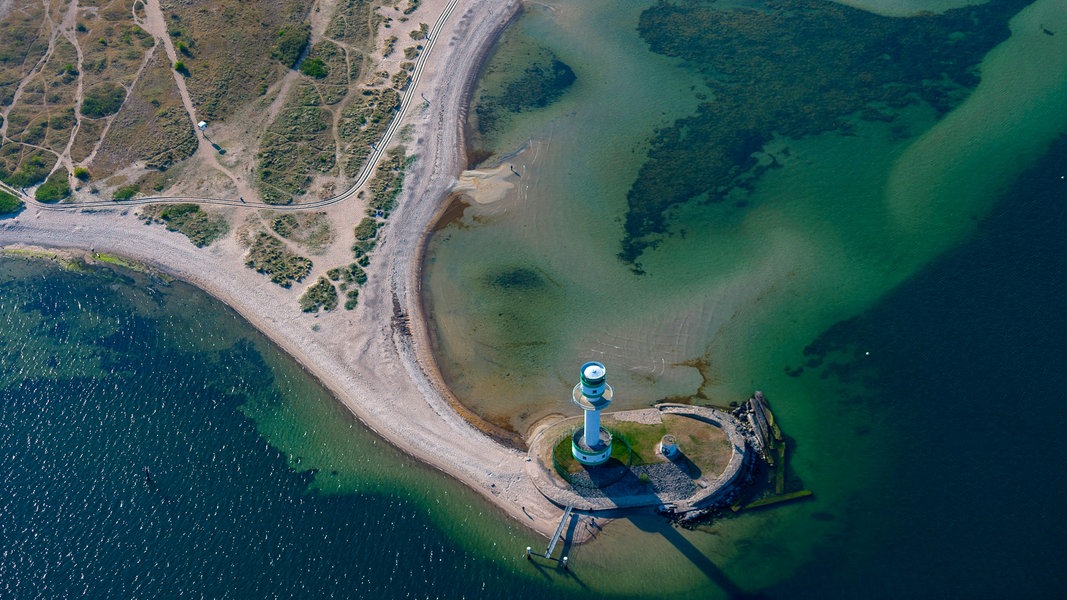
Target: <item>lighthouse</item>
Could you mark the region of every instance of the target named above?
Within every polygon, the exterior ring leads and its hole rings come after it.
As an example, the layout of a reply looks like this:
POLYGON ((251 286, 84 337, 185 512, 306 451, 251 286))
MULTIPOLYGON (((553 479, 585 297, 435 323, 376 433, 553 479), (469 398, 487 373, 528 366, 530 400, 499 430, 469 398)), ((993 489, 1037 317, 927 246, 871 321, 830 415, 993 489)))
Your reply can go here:
POLYGON ((602 464, 610 458, 612 445, 612 435, 600 426, 600 411, 610 405, 613 397, 613 389, 606 382, 606 367, 601 363, 592 361, 581 365, 579 383, 572 389, 572 401, 584 410, 584 426, 576 431, 572 437, 572 456, 582 464, 591 466, 602 464))

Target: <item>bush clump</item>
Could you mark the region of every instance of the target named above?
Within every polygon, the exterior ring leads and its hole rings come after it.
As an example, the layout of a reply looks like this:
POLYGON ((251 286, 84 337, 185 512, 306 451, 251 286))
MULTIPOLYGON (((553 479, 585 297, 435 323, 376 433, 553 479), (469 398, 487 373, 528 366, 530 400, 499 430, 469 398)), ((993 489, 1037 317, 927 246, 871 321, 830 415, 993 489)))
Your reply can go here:
POLYGON ((365 283, 367 279, 366 272, 357 264, 353 263, 345 267, 340 267, 329 270, 327 275, 331 280, 340 282, 346 286, 354 284, 361 285, 365 283))
POLYGON ((23 209, 24 203, 19 199, 13 195, 4 191, 0 190, 0 215, 8 215, 17 213, 23 209))
POLYGON ((344 305, 346 310, 353 310, 358 304, 358 297, 359 293, 358 286, 366 282, 367 278, 366 273, 359 264, 354 263, 344 267, 340 267, 332 269, 327 272, 327 276, 333 281, 338 282, 338 286, 341 291, 345 292, 346 301, 344 305))
MULTIPOLYGON (((13 173, 9 173, 0 165, 0 179, 15 187, 28 187, 45 180, 56 161, 54 156, 45 155, 43 151, 38 151, 25 158, 13 173)), ((15 150, 15 143, 0 147, 15 150)))
POLYGON ((286 288, 290 287, 293 282, 299 282, 311 272, 312 261, 290 251, 281 240, 265 232, 259 232, 253 239, 245 265, 268 276, 272 282, 286 288))
POLYGON ((223 215, 207 213, 199 205, 191 203, 180 204, 159 204, 146 206, 142 211, 142 218, 149 222, 153 221, 163 223, 168 230, 183 233, 196 247, 205 247, 226 234, 230 226, 223 215))
POLYGON ((383 223, 371 217, 364 217, 358 225, 356 226, 354 231, 356 240, 364 241, 375 238, 379 229, 383 223))
POLYGON ((38 201, 47 203, 56 202, 69 196, 71 192, 69 184, 69 173, 65 168, 54 172, 48 178, 35 192, 35 197, 38 201))
POLYGON ((338 305, 339 301, 337 289, 326 277, 320 277, 316 283, 308 287, 299 300, 300 309, 304 312, 317 312, 321 309, 327 311, 333 311, 338 305))
POLYGON ((284 29, 278 32, 276 43, 270 55, 288 68, 294 67, 308 44, 310 37, 310 29, 308 25, 303 24, 284 29))
POLYGON ((369 213, 386 218, 395 207, 396 203, 396 198, 402 190, 405 170, 410 163, 405 147, 401 146, 388 151, 388 157, 379 164, 376 174, 371 181, 370 188, 372 195, 368 208, 369 213))
POLYGON ((118 188, 112 195, 112 199, 116 201, 124 201, 132 198, 140 192, 140 186, 137 184, 132 184, 118 188))
POLYGON ((301 73, 314 78, 319 79, 325 78, 328 72, 325 62, 319 58, 309 58, 302 63, 300 67, 301 73))
POLYGON ((84 97, 81 111, 84 116, 92 118, 102 118, 117 113, 125 100, 126 90, 119 84, 112 82, 105 82, 90 88, 84 97))

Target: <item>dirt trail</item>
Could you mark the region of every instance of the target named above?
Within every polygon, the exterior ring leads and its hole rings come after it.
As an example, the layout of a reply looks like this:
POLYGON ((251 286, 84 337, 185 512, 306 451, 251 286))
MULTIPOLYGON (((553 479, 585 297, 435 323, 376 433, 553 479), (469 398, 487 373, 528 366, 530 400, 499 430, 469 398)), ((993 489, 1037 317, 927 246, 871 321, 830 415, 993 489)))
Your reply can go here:
MULTIPOLYGON (((196 125, 199 121, 183 76, 172 69, 172 74, 184 106, 196 133, 198 142, 196 157, 202 164, 223 174, 232 182, 241 197, 256 198, 255 194, 246 180, 235 175, 227 168, 220 164, 214 152, 215 146, 196 125)), ((158 0, 143 0, 145 16, 142 20, 137 15, 137 3, 134 4, 134 21, 163 45, 164 50, 171 65, 177 64, 178 59, 174 46, 167 31, 166 23, 158 0)))
POLYGON ((74 111, 75 123, 71 130, 67 143, 60 154, 57 162, 65 166, 69 172, 73 173, 74 167, 71 157, 71 150, 82 123, 81 109, 84 95, 84 56, 76 35, 75 30, 79 7, 78 0, 72 0, 67 12, 61 24, 61 33, 73 46, 77 56, 76 67, 78 72, 74 111))
MULTIPOLYGON (((117 112, 105 118, 105 123, 92 150, 82 162, 86 164, 91 164, 107 137, 111 126, 119 112, 117 112)), ((126 101, 134 88, 140 80, 145 70, 155 55, 155 48, 145 53, 137 72, 129 85, 125 87, 126 91, 126 101)), ((78 97, 78 122, 81 123, 82 119, 80 113, 83 97, 78 97)), ((79 88, 79 95, 81 92, 81 88, 79 88)))
MULTIPOLYGON (((316 43, 324 39, 325 31, 333 17, 336 9, 336 0, 319 0, 312 6, 308 18, 311 26, 311 30, 308 45, 299 60, 303 60, 310 48, 316 43)), ((299 71, 290 68, 283 77, 279 85, 278 92, 270 106, 264 128, 269 128, 276 119, 288 96, 291 86, 299 76, 299 71)), ((335 40, 329 39, 335 43, 340 43, 335 40)))
POLYGON ((10 112, 18 103, 27 85, 39 75, 54 53, 57 34, 57 29, 49 11, 46 9, 44 16, 44 24, 41 28, 47 27, 49 34, 49 40, 47 50, 21 80, 13 95, 10 103, 0 111, 0 115, 4 118, 0 124, 0 141, 8 141, 7 134, 8 117, 10 112))

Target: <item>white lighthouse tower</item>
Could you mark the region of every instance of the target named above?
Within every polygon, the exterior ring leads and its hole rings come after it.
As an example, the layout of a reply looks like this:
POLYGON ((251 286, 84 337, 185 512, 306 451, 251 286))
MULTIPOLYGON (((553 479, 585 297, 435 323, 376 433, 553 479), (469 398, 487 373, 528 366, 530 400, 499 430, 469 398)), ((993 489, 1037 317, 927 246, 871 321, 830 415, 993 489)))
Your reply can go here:
POLYGON ((606 383, 606 367, 600 362, 588 362, 582 365, 580 372, 580 382, 572 389, 572 401, 584 410, 584 426, 576 431, 572 437, 572 454, 582 465, 599 465, 610 459, 612 444, 612 435, 600 426, 600 412, 610 404, 613 398, 613 388, 606 383))

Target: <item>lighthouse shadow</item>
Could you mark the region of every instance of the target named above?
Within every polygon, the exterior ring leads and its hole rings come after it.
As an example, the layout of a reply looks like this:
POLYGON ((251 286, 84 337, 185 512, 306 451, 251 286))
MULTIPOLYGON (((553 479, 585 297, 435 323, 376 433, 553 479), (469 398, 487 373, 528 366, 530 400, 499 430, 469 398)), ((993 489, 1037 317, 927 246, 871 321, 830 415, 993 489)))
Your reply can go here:
POLYGON ((655 517, 642 515, 631 518, 631 522, 640 530, 653 534, 660 534, 684 557, 688 560, 726 593, 727 597, 733 600, 761 600, 767 597, 763 594, 746 592, 724 571, 688 539, 673 525, 665 527, 660 519, 655 517))
POLYGON ((629 466, 617 459, 613 458, 601 465, 595 466, 582 465, 580 470, 572 475, 572 485, 603 490, 619 483, 625 483, 627 479, 632 479, 635 483, 638 479, 629 466))

